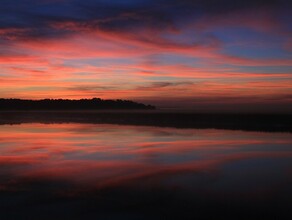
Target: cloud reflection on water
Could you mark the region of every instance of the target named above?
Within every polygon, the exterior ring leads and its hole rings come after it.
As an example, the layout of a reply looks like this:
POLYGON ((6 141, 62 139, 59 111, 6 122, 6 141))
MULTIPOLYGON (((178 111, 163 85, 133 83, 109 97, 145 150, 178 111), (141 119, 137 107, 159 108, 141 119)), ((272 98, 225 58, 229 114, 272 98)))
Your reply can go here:
POLYGON ((182 129, 110 125, 68 124, 23 124, 19 125, 0 125, 0 193, 16 192, 42 193, 49 193, 53 195, 69 197, 78 197, 86 195, 101 195, 106 190, 112 190, 111 196, 116 200, 122 200, 124 196, 115 195, 115 190, 126 189, 132 191, 146 192, 150 190, 166 191, 178 193, 181 197, 202 198, 255 199, 262 200, 276 198, 284 199, 292 193, 289 184, 291 180, 292 136, 288 133, 266 133, 207 129, 203 130, 195 129, 182 129))

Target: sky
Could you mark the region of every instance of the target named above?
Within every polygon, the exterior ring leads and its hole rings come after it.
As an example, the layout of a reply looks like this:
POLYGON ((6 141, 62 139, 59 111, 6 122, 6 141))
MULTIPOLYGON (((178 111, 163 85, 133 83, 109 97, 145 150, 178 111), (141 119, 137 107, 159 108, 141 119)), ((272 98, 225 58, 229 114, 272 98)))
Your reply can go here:
POLYGON ((275 111, 288 112, 292 110, 292 2, 288 0, 72 0, 0 0, 0 98, 40 99, 47 98, 66 98, 73 99, 98 97, 105 99, 128 99, 154 105, 161 108, 188 109, 199 111, 275 111))

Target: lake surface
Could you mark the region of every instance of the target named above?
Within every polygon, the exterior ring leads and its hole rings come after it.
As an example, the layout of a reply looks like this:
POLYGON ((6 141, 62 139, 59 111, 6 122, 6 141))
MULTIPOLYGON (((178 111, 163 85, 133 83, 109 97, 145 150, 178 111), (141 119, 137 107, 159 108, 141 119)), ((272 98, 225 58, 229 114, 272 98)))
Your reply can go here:
POLYGON ((0 219, 97 219, 168 219, 172 218, 181 219, 290 219, 292 191, 292 133, 253 132, 209 129, 185 129, 99 124, 83 124, 73 123, 51 124, 28 123, 16 125, 0 125, 0 219))

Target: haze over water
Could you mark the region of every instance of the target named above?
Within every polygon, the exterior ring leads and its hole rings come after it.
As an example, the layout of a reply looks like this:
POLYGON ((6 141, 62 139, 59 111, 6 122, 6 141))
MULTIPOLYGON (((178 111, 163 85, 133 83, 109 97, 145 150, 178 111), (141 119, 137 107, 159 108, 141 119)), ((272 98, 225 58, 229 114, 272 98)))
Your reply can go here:
POLYGON ((159 219, 172 217, 184 219, 211 219, 215 218, 246 219, 285 219, 291 207, 292 188, 291 183, 292 133, 272 133, 206 129, 185 129, 99 124, 79 124, 75 123, 51 124, 28 123, 15 125, 0 125, 0 219, 90 219, 97 216, 103 219, 159 219))

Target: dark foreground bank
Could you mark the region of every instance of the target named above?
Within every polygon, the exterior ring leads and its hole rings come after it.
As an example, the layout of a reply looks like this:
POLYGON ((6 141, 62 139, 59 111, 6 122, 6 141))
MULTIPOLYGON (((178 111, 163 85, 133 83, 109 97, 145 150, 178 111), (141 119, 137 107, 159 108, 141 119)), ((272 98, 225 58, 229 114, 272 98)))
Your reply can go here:
POLYGON ((19 204, 21 199, 30 199, 28 204, 11 209, 9 206, 13 202, 10 200, 8 206, 2 211, 3 220, 15 220, 20 219, 29 220, 74 219, 78 220, 89 219, 116 220, 146 220, 150 219, 157 220, 179 219, 192 220, 196 219, 201 220, 274 220, 280 219, 283 220, 289 220, 291 216, 289 201, 287 197, 285 201, 275 202, 271 202, 270 197, 268 201, 262 200, 262 205, 258 201, 251 203, 248 198, 241 199, 228 197, 224 201, 224 194, 215 198, 204 198, 203 195, 188 196, 179 194, 176 189, 162 189, 135 190, 128 188, 119 188, 117 189, 110 189, 91 195, 89 193, 82 196, 75 196, 70 198, 70 196, 51 196, 44 192, 40 192, 33 195, 28 193, 18 194, 15 193, 14 197, 2 195, 2 199, 14 199, 16 204, 19 204))
POLYGON ((186 113, 182 112, 178 113, 172 112, 166 112, 151 110, 153 111, 0 111, 0 124, 10 124, 31 123, 35 122, 42 123, 93 123, 98 124, 103 123, 110 124, 133 125, 156 126, 164 127, 187 128, 208 128, 225 129, 238 130, 257 131, 280 132, 292 132, 292 114, 212 114, 208 114, 186 113))

